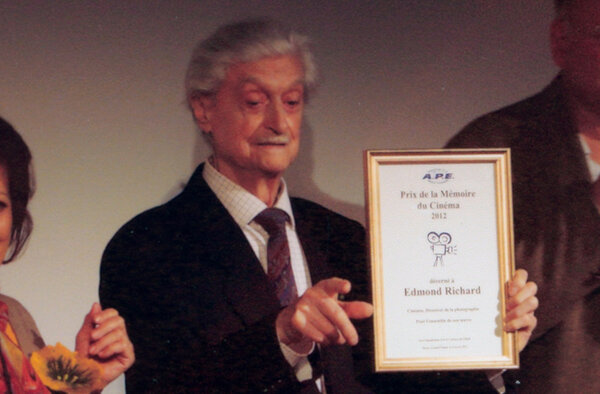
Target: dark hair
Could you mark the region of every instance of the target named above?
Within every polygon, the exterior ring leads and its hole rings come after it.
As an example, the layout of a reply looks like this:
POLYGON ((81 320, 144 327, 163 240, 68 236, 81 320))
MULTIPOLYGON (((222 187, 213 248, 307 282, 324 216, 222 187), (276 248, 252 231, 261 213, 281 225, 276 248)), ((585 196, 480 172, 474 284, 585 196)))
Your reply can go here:
POLYGON ((5 169, 8 180, 9 193, 12 209, 12 223, 10 247, 6 257, 3 263, 7 263, 15 259, 22 249, 26 242, 33 228, 33 224, 30 213, 27 209, 28 203, 34 192, 34 183, 32 167, 32 157, 29 149, 23 139, 11 125, 0 117, 0 165, 5 169))

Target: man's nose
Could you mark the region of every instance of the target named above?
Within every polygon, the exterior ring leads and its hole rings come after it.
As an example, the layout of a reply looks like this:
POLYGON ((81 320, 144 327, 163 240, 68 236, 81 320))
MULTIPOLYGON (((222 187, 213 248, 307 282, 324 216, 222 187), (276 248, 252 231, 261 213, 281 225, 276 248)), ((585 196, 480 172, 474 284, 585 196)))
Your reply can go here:
POLYGON ((286 133, 287 123, 287 119, 285 109, 282 103, 278 103, 274 101, 268 105, 267 110, 265 116, 265 126, 273 131, 278 134, 286 133))

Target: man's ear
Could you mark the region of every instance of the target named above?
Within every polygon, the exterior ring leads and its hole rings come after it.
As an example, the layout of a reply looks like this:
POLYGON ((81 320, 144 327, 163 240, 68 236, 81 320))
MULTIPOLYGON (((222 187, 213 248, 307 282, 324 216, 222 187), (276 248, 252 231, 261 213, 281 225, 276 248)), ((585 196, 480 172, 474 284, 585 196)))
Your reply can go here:
POLYGON ((211 110, 215 105, 213 97, 201 96, 200 97, 196 97, 191 100, 191 105, 193 114, 199 128, 205 132, 209 134, 212 130, 210 119, 211 110))
POLYGON ((569 31, 570 27, 567 21, 561 18, 557 18, 551 23, 550 32, 550 37, 551 51, 554 62, 560 69, 564 68, 566 53, 568 51, 569 43, 569 31))

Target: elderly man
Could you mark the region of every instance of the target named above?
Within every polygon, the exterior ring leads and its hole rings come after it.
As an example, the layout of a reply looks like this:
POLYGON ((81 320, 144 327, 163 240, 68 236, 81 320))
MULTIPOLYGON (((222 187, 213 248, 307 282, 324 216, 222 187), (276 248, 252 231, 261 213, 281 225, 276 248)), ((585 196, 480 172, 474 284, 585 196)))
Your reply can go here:
MULTIPOLYGON (((360 374, 353 371, 352 346, 359 342, 358 331, 351 319, 365 319, 373 313, 368 300, 368 274, 365 260, 364 231, 359 224, 309 201, 289 197, 282 175, 297 155, 304 104, 314 84, 315 68, 304 38, 270 21, 249 21, 222 27, 199 45, 192 57, 186 79, 188 101, 194 117, 213 149, 210 158, 197 169, 183 192, 167 203, 137 216, 116 234, 103 255, 100 294, 103 305, 117 306, 128 322, 138 361, 126 376, 127 389, 133 392, 302 392, 357 393, 365 389, 355 381, 355 376, 366 377, 370 371, 363 365, 370 361, 367 353, 354 355, 360 374)), ((523 344, 534 327, 535 288, 521 271, 515 278, 508 329, 521 331, 523 344)))
POLYGON ((551 47, 554 60, 561 70, 555 80, 539 94, 475 120, 449 142, 448 147, 510 147, 512 152, 513 186, 517 266, 528 270, 532 279, 539 285, 541 306, 537 313, 539 325, 529 345, 521 354, 521 372, 513 380, 523 392, 532 393, 600 392, 600 379, 596 378, 600 369, 600 221, 598 213, 600 190, 600 119, 600 2, 596 0, 556 0, 556 15, 551 27, 551 47))

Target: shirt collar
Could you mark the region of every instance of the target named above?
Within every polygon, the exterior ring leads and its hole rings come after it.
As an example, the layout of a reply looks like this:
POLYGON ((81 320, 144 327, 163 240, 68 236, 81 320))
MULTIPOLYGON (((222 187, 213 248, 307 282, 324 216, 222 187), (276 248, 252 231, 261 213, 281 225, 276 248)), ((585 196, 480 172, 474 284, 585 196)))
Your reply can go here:
POLYGON ((579 140, 585 155, 587 166, 589 170, 592 181, 595 181, 600 175, 600 164, 591 159, 591 151, 587 143, 581 134, 578 134, 579 140))
MULTIPOLYGON (((228 211, 239 226, 243 227, 247 225, 262 211, 267 208, 266 204, 244 188, 229 179, 215 169, 211 164, 209 160, 205 160, 204 166, 202 175, 209 187, 228 211)), ((274 207, 284 210, 290 217, 292 227, 294 227, 295 223, 287 188, 285 181, 282 178, 280 189, 274 205, 274 207)))

